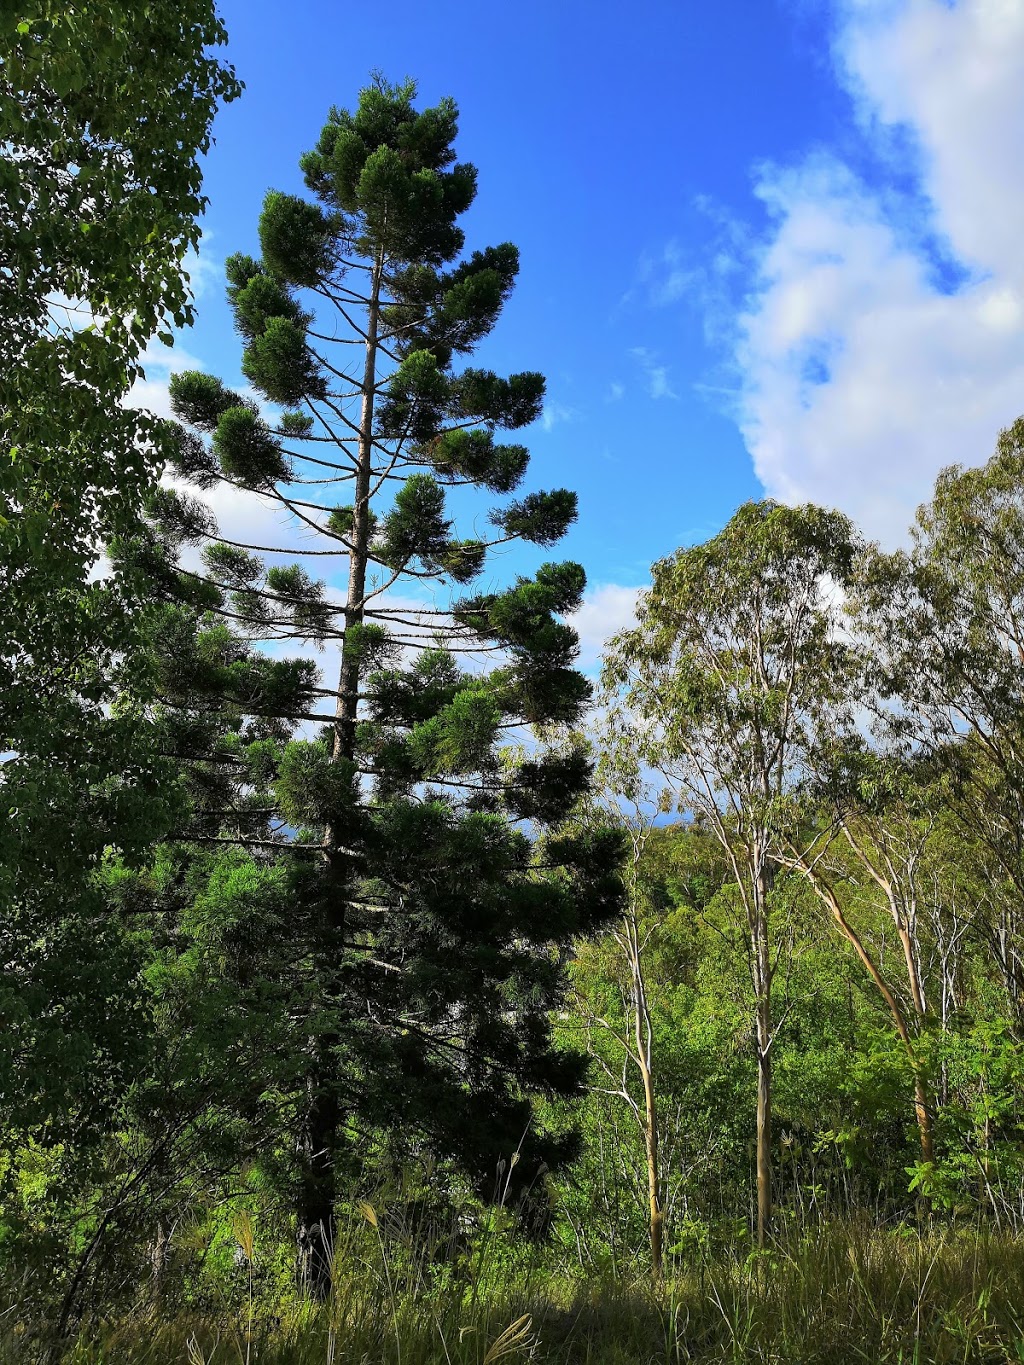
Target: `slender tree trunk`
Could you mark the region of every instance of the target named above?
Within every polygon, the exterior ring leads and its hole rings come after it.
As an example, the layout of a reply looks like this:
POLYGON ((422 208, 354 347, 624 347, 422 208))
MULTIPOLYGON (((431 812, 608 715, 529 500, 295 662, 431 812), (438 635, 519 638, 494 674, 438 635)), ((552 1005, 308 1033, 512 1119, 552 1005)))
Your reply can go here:
POLYGON ((658 1150, 659 1136, 656 1117, 649 1108, 645 1136, 646 1153, 648 1174, 649 1226, 652 1272, 653 1279, 659 1283, 663 1278, 664 1211, 660 1199, 660 1189, 659 1154, 658 1150))
POLYGON ((369 504, 373 451, 373 423, 379 319, 379 304, 384 256, 380 251, 375 264, 368 313, 352 526, 349 580, 345 614, 346 639, 343 643, 335 726, 334 759, 354 757, 359 691, 359 651, 349 642, 347 631, 363 622, 369 535, 369 504))
MULTIPOLYGON (((663 1280, 664 1209, 662 1205, 659 1153, 659 1129, 654 1076, 653 1029, 643 967, 640 930, 635 911, 625 916, 621 938, 632 978, 634 1051, 633 1058, 639 1069, 644 1090, 644 1109, 641 1123, 644 1142, 648 1189, 649 1233, 652 1277, 656 1284, 663 1280)), ((642 845, 637 841, 634 853, 634 879, 642 845)))
POLYGON ((919 1061, 912 1051, 911 1060, 914 1070, 915 1115, 919 1133, 922 1161, 930 1165, 934 1160, 934 1146, 929 1089, 919 1061))
POLYGON ((151 1290, 153 1303, 159 1307, 162 1301, 170 1244, 170 1237, 164 1219, 160 1217, 157 1222, 150 1252, 151 1278, 151 1290))
POLYGON ((897 930, 903 951, 914 1008, 919 1017, 923 1019, 927 1012, 927 1007, 922 980, 912 936, 903 916, 897 917, 895 911, 893 916, 897 923, 897 930))
POLYGON ((771 1155, 772 1127, 772 1094, 771 1025, 770 1002, 766 999, 758 1006, 757 1029, 757 1119, 756 1142, 757 1182, 757 1239, 759 1248, 765 1246, 771 1234, 773 1202, 771 1155))
MULTIPOLYGON (((333 1031, 313 1039, 313 1059, 307 1083, 307 1109, 299 1146, 301 1177, 297 1215, 297 1271, 300 1284, 314 1299, 323 1300, 330 1292, 335 1234, 336 1158, 342 1113, 334 1080, 338 1035, 333 1031)), ((354 758, 360 672, 359 652, 348 633, 363 621, 369 541, 369 499, 372 474, 374 405, 383 251, 375 262, 368 312, 353 513, 349 577, 332 757, 334 761, 354 758)), ((328 825, 324 835, 324 853, 328 866, 328 892, 325 898, 320 970, 323 996, 336 1000, 341 989, 336 966, 341 959, 345 922, 347 873, 338 850, 339 831, 328 825)))
POLYGON ((333 1037, 314 1038, 314 1060, 307 1082, 307 1108, 298 1152, 301 1171, 297 1223, 297 1275, 301 1287, 315 1299, 324 1300, 330 1292, 335 1234, 335 1158, 341 1113, 331 1081, 333 1037))
MULTIPOLYGON (((833 890, 804 869, 821 897, 826 901, 842 931, 854 947, 885 1000, 907 1053, 914 1079, 914 1105, 923 1162, 930 1165, 934 1160, 933 1113, 932 1097, 923 1063, 912 1039, 905 1014, 859 938, 845 919, 833 890)), ((883 875, 876 867, 858 840, 850 826, 843 822, 843 828, 847 841, 862 865, 884 894, 900 943, 915 1014, 922 1026, 927 1015, 927 1003, 913 933, 916 922, 916 907, 912 899, 910 907, 897 891, 895 877, 883 875)), ((920 1207, 926 1211, 928 1199, 922 1197, 920 1207)))
POLYGON ((768 898, 772 883, 772 873, 764 868, 755 878, 753 890, 753 913, 752 938, 756 1019, 757 1081, 756 1159, 757 1177, 757 1239, 759 1247, 764 1247, 771 1236, 773 1201, 771 1155, 772 1139, 772 1007, 771 999, 772 972, 768 920, 768 898))
POLYGON ((644 983, 637 957, 636 967, 637 1002, 636 1023, 637 1058, 643 1082, 645 1103, 644 1118, 644 1136, 648 1183, 649 1225, 652 1277, 658 1283, 663 1277, 664 1212, 660 1195, 659 1130, 650 1050, 651 1038, 644 983), (646 1022, 647 1038, 643 1039, 641 1025, 646 1022))
MULTIPOLYGON (((915 1114, 917 1122, 923 1163, 930 1164, 934 1161, 934 1151, 931 1096, 920 1058, 911 1043, 908 1030, 904 1029, 904 1036, 914 1073, 915 1114)), ((904 915, 896 924, 902 946, 914 1009, 920 1024, 924 1023, 927 1012, 927 1005, 917 957, 912 936, 904 915)))
MULTIPOLYGON (((934 1145, 931 1098, 925 1072, 912 1038, 904 1011, 858 934, 846 917, 834 890, 828 881, 796 859, 794 864, 807 877, 816 893, 828 908, 840 931, 851 945, 885 1001, 894 1025, 907 1053, 914 1079, 914 1106, 923 1163, 934 1162, 934 1145)), ((911 985, 916 1008, 925 1004, 919 981, 914 987, 916 973, 911 975, 911 985)), ((906 958, 909 972, 913 958, 912 953, 906 958)), ((908 943, 904 942, 904 952, 908 952, 908 943)))

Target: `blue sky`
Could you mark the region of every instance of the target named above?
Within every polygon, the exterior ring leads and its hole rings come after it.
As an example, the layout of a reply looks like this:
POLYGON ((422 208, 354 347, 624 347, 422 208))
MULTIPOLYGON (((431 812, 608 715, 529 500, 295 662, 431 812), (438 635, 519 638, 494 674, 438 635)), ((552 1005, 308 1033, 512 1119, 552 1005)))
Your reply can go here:
MULTIPOLYGON (((180 338, 173 364, 195 364, 237 381, 239 349, 222 296, 222 259, 233 250, 255 250, 255 225, 266 188, 302 189, 296 158, 313 143, 331 103, 351 106, 373 67, 394 80, 415 77, 423 104, 451 93, 461 108, 460 156, 479 166, 479 198, 465 220, 469 247, 510 239, 521 248, 521 281, 481 358, 499 370, 540 369, 548 376, 548 408, 530 435, 532 487, 571 486, 580 494, 580 518, 562 550, 586 565, 592 591, 579 623, 591 655, 606 632, 624 623, 653 559, 714 533, 742 500, 763 495, 842 506, 873 536, 896 542, 944 463, 984 461, 999 429, 1024 410, 1024 190, 1024 7, 1019 0, 639 0, 634 4, 571 0, 349 6, 329 0, 222 0, 232 59, 247 90, 219 115, 205 171, 206 235, 195 276, 199 324, 180 338)), ((168 357, 154 355, 142 397, 161 408, 168 357)), ((238 530, 243 512, 222 508, 238 530)))

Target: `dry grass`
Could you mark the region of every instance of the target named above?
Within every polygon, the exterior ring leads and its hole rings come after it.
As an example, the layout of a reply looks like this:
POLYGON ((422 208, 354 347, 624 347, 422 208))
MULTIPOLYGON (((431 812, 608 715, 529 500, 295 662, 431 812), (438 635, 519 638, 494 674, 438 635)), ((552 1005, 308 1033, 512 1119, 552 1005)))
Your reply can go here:
MULTIPOLYGON (((322 1308, 295 1300, 283 1313, 242 1296, 233 1310, 199 1318, 182 1311, 167 1319, 144 1307, 117 1321, 88 1323, 65 1357, 69 1365, 347 1365, 510 1365, 531 1360, 536 1365, 719 1365, 772 1361, 787 1365, 850 1365, 854 1362, 909 1365, 1024 1364, 1024 1244, 1007 1237, 940 1231, 921 1237, 908 1228, 885 1232, 854 1224, 833 1224, 814 1237, 795 1239, 763 1254, 731 1254, 678 1267, 664 1289, 656 1292, 641 1281, 588 1283, 577 1276, 502 1263, 493 1248, 471 1260, 461 1281, 438 1286, 393 1261, 382 1237, 376 1266, 352 1256, 352 1243, 340 1250, 334 1298, 322 1308)), ((21 1365, 34 1355, 28 1335, 7 1316, 0 1360, 21 1365)), ((259 1253, 246 1237, 249 1265, 259 1253)))

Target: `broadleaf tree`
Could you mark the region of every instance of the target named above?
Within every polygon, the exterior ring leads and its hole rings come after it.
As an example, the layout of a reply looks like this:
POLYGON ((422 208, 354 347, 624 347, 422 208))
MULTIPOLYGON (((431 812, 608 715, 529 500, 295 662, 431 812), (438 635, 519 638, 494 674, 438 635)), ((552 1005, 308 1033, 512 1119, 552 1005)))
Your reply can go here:
POLYGON ((1024 891, 1024 509, 1024 418, 1019 418, 999 435, 995 454, 981 467, 950 466, 939 473, 932 499, 918 510, 910 550, 873 554, 864 568, 854 602, 858 622, 871 644, 878 692, 888 701, 885 731, 896 752, 931 756, 948 775, 943 798, 968 843, 984 850, 992 870, 987 879, 986 899, 1000 881, 1011 890, 991 927, 990 946, 1004 976, 1011 1002, 1024 997, 1024 920, 1019 909, 1024 891))
POLYGON ((530 1093, 571 1094, 580 1086, 586 1061, 553 1046, 550 1016, 562 993, 561 949, 617 911, 619 836, 559 828, 590 779, 586 753, 528 745, 525 754, 503 741, 579 720, 591 687, 573 667, 578 638, 562 617, 578 608, 586 579, 576 563, 548 563, 504 588, 473 589, 495 544, 554 545, 576 516, 576 496, 562 489, 511 498, 529 463, 526 446, 495 439, 539 417, 545 381, 533 371, 504 377, 461 361, 493 327, 518 273, 518 251, 509 243, 465 255, 458 219, 475 198, 476 169, 455 159, 457 108, 449 98, 419 111, 412 82, 395 87, 376 77, 352 112, 335 108, 301 167, 312 198, 269 191, 259 221, 260 259, 238 253, 227 260, 228 293, 243 346, 241 368, 261 403, 195 371, 173 377, 177 485, 153 497, 149 537, 119 546, 119 559, 146 571, 165 604, 154 632, 167 750, 179 757, 192 806, 182 829, 193 907, 178 927, 210 942, 248 945, 227 970, 280 982, 287 1021, 277 1066, 232 1079, 259 1094, 276 1075, 278 1111, 288 1115, 300 1274, 315 1293, 328 1283, 340 1168, 366 1134, 454 1160, 487 1191, 499 1162, 524 1186, 573 1148, 572 1135, 537 1130, 530 1093), (313 577, 288 548, 237 542, 219 535, 208 507, 180 484, 250 490, 280 510, 303 539, 302 553, 341 572, 341 588, 313 577), (448 501, 458 487, 506 497, 489 515, 490 535, 458 538, 448 501), (324 678, 308 656, 280 657, 280 642, 309 641, 339 649, 338 674, 324 678))
POLYGON ((762 1245, 770 1235, 772 1218, 772 1054, 780 1022, 773 1016, 773 985, 781 952, 772 935, 773 894, 783 855, 791 852, 797 790, 807 777, 806 754, 816 732, 816 713, 830 706, 837 688, 844 696, 851 659, 840 635, 832 598, 836 587, 850 581, 857 543, 847 518, 815 507, 788 508, 768 501, 743 505, 719 534, 703 544, 682 550, 652 566, 653 586, 639 601, 638 626, 613 637, 604 669, 612 737, 621 767, 631 750, 636 771, 649 763, 677 793, 679 812, 702 821, 720 843, 731 868, 745 923, 754 1019, 753 1038, 757 1067, 757 1236, 762 1245))
POLYGON ((808 739, 808 826, 789 838, 780 860, 806 878, 838 931, 850 946, 880 994, 907 1057, 913 1078, 915 1119, 920 1139, 922 1170, 927 1173, 934 1164, 934 1099, 930 1090, 925 1035, 930 1021, 920 931, 922 884, 935 831, 933 783, 923 765, 913 766, 875 746, 856 729, 854 706, 878 701, 861 684, 872 668, 868 655, 849 694, 820 709, 808 739), (900 951, 886 953, 887 935, 894 928, 900 951), (882 911, 881 934, 869 929, 882 911))
POLYGON ((624 779, 617 764, 614 746, 607 745, 596 768, 607 809, 597 806, 584 815, 617 825, 625 837, 627 853, 623 868, 625 895, 621 916, 593 949, 597 961, 614 961, 619 992, 611 1007, 596 1008, 587 995, 594 969, 582 950, 573 965, 573 1012, 583 1029, 596 1072, 590 1089, 612 1101, 622 1101, 634 1120, 643 1145, 646 1205, 651 1275, 656 1284, 663 1280, 666 1225, 665 1190, 659 1108, 660 1072, 647 963, 660 926, 651 911, 649 888, 642 875, 644 857, 662 805, 657 794, 635 780, 628 757, 624 779), (611 1051, 615 1065, 606 1056, 611 1051))
POLYGON ((103 909, 91 880, 108 846, 140 850, 166 825, 157 769, 135 715, 109 707, 118 687, 141 688, 145 667, 133 645, 138 597, 126 575, 93 576, 102 542, 135 527, 159 472, 161 428, 154 418, 123 405, 151 336, 191 321, 192 307, 184 258, 198 244, 203 200, 198 156, 208 148, 216 106, 240 93, 233 71, 216 52, 226 37, 213 0, 189 0, 171 7, 143 0, 21 0, 3 6, 0 23, 0 655, 0 1013, 6 1042, 0 1062, 0 1093, 15 1142, 29 1130, 80 1149, 131 1075, 129 1038, 139 1029, 137 960, 103 909))

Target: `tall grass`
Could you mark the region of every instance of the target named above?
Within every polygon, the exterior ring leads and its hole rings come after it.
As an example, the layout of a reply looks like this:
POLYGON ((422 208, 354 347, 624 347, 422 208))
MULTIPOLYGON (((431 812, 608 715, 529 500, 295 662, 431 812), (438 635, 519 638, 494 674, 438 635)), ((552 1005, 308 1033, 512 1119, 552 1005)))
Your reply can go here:
MULTIPOLYGON (((515 1252, 498 1232, 486 1233, 453 1270, 453 1245, 408 1244, 368 1206, 344 1229, 335 1253, 335 1288, 330 1302, 319 1307, 294 1296, 287 1302, 258 1291, 260 1247, 250 1225, 239 1227, 243 1251, 237 1300, 201 1310, 182 1304, 161 1310, 143 1301, 114 1320, 87 1320, 63 1357, 69 1365, 364 1365, 514 1365, 661 1365, 766 1362, 848 1365, 858 1362, 909 1365, 1024 1362, 1024 1245, 1005 1235, 939 1229, 920 1236, 913 1228, 882 1230, 858 1222, 831 1223, 812 1236, 788 1234, 769 1252, 705 1254, 677 1267, 658 1291, 641 1279, 586 1280, 577 1272, 545 1265, 535 1252, 515 1252)), ((0 1321, 0 1361, 24 1365, 42 1345, 9 1310, 0 1321)))

